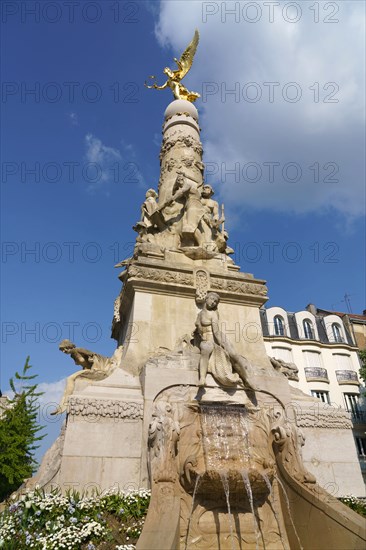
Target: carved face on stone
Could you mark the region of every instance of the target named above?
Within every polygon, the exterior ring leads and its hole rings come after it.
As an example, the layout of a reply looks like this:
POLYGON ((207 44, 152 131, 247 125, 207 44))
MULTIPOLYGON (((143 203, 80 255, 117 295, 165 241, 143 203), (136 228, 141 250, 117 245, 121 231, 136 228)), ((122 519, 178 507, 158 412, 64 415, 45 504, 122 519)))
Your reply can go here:
POLYGON ((209 198, 214 195, 214 192, 211 186, 207 184, 203 186, 202 193, 202 197, 205 198, 209 198))
POLYGON ((175 186, 177 188, 181 187, 184 183, 184 176, 182 174, 178 174, 176 179, 175 186))
POLYGON ((150 197, 157 198, 158 195, 157 194, 155 190, 153 189, 149 189, 146 193, 146 199, 150 197))
POLYGON ((167 167, 168 171, 171 171, 176 164, 176 161, 174 159, 170 159, 167 163, 167 167))
POLYGON ((64 339, 59 345, 59 350, 66 354, 70 354, 72 350, 76 348, 75 344, 69 340, 68 339, 64 339))
POLYGON ((217 293, 209 292, 211 293, 208 293, 205 301, 207 309, 212 310, 216 309, 220 301, 220 297, 219 296, 217 293))

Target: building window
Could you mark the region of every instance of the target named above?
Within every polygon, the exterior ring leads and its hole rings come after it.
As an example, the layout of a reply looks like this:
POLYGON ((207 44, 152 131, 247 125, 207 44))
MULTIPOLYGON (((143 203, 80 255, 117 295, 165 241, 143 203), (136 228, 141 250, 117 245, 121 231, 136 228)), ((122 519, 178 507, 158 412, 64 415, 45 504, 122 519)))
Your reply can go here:
POLYGON ((342 370, 351 370, 352 368, 351 358, 350 355, 344 354, 333 354, 333 357, 336 363, 336 365, 337 369, 342 370))
POLYGON ((310 320, 309 319, 305 319, 303 322, 304 335, 306 339, 314 339, 314 333, 312 324, 310 320))
POLYGON ((329 392, 325 391, 311 390, 311 395, 319 399, 323 402, 329 404, 330 404, 329 392))
POLYGON ((336 323, 333 323, 332 326, 332 330, 335 343, 336 342, 342 342, 344 341, 341 330, 340 325, 336 323))
POLYGON ((304 357, 306 366, 312 368, 323 368, 322 358, 321 357, 321 353, 314 351, 304 351, 304 357))
POLYGON ((285 334, 285 327, 284 320, 281 316, 277 315, 274 318, 274 323, 275 335, 280 336, 284 336, 285 334))
POLYGON ((291 349, 287 348, 277 347, 272 347, 272 353, 275 358, 278 359, 282 360, 288 363, 292 363, 293 359, 291 349))
POLYGON ((358 454, 365 457, 366 455, 366 438, 364 437, 358 437, 356 436, 355 438, 357 450, 358 450, 358 454))
POLYGON ((347 411, 352 413, 352 414, 355 418, 359 418, 361 413, 360 414, 359 402, 359 398, 358 394, 345 393, 344 396, 346 408, 347 411))

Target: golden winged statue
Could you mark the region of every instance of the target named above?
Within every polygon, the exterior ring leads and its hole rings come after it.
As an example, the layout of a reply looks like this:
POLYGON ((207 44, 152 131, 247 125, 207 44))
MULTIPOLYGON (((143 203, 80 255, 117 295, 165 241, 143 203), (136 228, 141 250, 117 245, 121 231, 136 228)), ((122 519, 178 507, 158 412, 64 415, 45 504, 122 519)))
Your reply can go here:
MULTIPOLYGON (((191 68, 199 40, 199 31, 196 29, 192 40, 179 59, 174 58, 179 70, 172 70, 166 66, 163 71, 168 77, 167 81, 161 86, 156 83, 149 85, 145 82, 145 86, 150 89, 152 88, 161 90, 169 87, 172 89, 175 99, 184 99, 193 102, 200 97, 200 94, 195 92, 189 91, 185 86, 181 84, 181 81, 191 68)), ((150 76, 150 78, 155 79, 155 76, 150 76)))

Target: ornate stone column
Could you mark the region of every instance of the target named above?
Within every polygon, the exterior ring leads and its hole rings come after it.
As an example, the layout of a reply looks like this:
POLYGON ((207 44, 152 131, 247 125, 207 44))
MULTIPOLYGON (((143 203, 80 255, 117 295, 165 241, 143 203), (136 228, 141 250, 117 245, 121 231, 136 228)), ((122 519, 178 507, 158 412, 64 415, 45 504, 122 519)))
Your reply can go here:
POLYGON ((181 99, 174 101, 168 105, 164 115, 163 134, 163 138, 160 155, 161 172, 159 184, 159 205, 163 204, 172 194, 173 188, 178 172, 184 172, 187 178, 194 180, 200 187, 203 183, 203 172, 204 166, 202 160, 203 149, 200 140, 200 130, 198 122, 198 112, 195 106, 191 102, 181 99))

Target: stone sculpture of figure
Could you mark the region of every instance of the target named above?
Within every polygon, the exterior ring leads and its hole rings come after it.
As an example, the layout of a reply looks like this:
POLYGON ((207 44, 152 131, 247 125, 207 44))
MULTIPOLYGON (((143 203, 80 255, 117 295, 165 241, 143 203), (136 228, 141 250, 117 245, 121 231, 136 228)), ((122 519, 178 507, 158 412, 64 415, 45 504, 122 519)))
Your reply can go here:
POLYGON ((206 183, 203 187, 201 197, 201 201, 204 205, 206 209, 205 215, 203 217, 201 223, 202 230, 206 242, 209 243, 213 242, 218 252, 222 253, 231 254, 235 251, 227 245, 228 237, 228 233, 224 228, 225 219, 224 212, 224 205, 222 205, 221 212, 221 216, 219 216, 219 203, 211 198, 214 194, 213 188, 206 183))
POLYGON ((158 208, 157 202, 156 200, 158 196, 157 192, 153 189, 149 189, 146 193, 144 202, 141 207, 141 218, 139 222, 132 228, 139 233, 140 238, 144 238, 150 228, 157 227, 162 231, 165 227, 164 220, 161 213, 158 208))
POLYGON ((288 363, 280 359, 277 359, 273 357, 269 357, 272 365, 275 369, 276 370, 280 372, 290 380, 297 381, 299 381, 298 370, 297 366, 293 363, 288 363))
POLYGON ((69 396, 73 393, 75 386, 75 380, 79 377, 88 378, 94 380, 101 380, 107 377, 118 365, 116 359, 116 352, 112 358, 106 357, 86 349, 82 348, 78 348, 69 340, 65 339, 60 343, 59 348, 63 353, 70 355, 76 365, 82 366, 82 370, 74 373, 67 378, 66 387, 63 396, 59 405, 55 411, 51 413, 52 415, 60 414, 66 411, 69 396))
POLYGON ((213 257, 217 252, 229 254, 233 252, 227 245, 228 234, 224 230, 224 212, 222 204, 221 217, 219 215, 219 205, 212 197, 214 192, 211 186, 207 184, 203 186, 193 178, 178 170, 171 197, 158 205, 157 201, 158 195, 154 189, 149 189, 146 193, 146 197, 141 207, 141 218, 133 228, 139 235, 136 241, 137 250, 142 250, 142 246, 146 248, 147 243, 152 246, 157 246, 168 241, 176 247, 183 246, 185 251, 189 251, 197 257, 206 257, 207 253, 213 257), (165 235, 160 240, 161 232, 165 235))
POLYGON ((190 238, 194 240, 198 246, 202 246, 205 241, 203 233, 198 227, 202 218, 205 213, 205 208, 201 201, 201 194, 197 183, 190 179, 187 179, 182 173, 178 173, 173 189, 173 195, 165 204, 160 207, 161 209, 180 199, 185 199, 184 213, 183 217, 182 234, 183 237, 190 238))
POLYGON ((219 207, 218 202, 210 198, 215 194, 211 186, 206 183, 203 187, 201 197, 201 201, 205 207, 205 213, 201 222, 203 234, 204 234, 206 242, 210 242, 214 241, 219 252, 225 252, 226 246, 226 239, 224 235, 220 230, 220 226, 224 223, 225 219, 223 216, 219 217, 219 207))
POLYGON ((213 292, 209 292, 206 297, 202 311, 198 314, 196 322, 196 329, 201 340, 200 345, 199 380, 199 386, 204 386, 207 374, 210 371, 218 382, 225 386, 233 386, 239 384, 243 385, 247 388, 252 389, 247 377, 247 370, 248 362, 244 357, 237 354, 234 348, 221 332, 219 328, 219 315, 217 310, 220 299, 219 295, 213 292))
POLYGON ((202 189, 201 196, 201 201, 205 207, 205 213, 203 217, 204 226, 209 227, 209 232, 207 236, 211 235, 210 236, 212 240, 212 229, 217 229, 221 222, 219 219, 219 206, 217 202, 211 198, 214 194, 214 192, 211 186, 207 184, 205 184, 202 189))
POLYGON ((145 224, 147 228, 152 226, 151 217, 157 208, 157 202, 156 200, 158 196, 157 192, 153 189, 148 189, 145 196, 145 200, 141 208, 141 222, 145 224))

